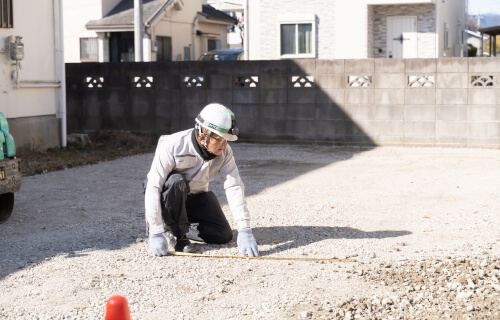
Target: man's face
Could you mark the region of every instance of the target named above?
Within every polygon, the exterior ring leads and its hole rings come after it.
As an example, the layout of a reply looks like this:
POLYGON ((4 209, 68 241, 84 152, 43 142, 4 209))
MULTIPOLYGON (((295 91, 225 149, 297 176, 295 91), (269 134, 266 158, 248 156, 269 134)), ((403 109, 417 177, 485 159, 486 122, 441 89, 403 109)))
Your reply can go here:
MULTIPOLYGON (((227 141, 227 140, 213 133, 210 133, 210 138, 207 143, 207 147, 208 151, 215 155, 220 155, 223 151, 228 142, 227 141)), ((203 133, 203 138, 204 140, 205 136, 203 133)))

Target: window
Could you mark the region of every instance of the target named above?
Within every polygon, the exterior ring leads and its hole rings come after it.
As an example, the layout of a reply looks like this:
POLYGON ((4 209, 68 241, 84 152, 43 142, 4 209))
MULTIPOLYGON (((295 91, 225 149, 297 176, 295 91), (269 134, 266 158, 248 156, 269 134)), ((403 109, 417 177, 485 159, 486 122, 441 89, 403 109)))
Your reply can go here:
POLYGON ((221 41, 216 39, 208 39, 207 42, 208 47, 208 51, 217 50, 219 50, 221 47, 221 41))
POLYGON ((315 58, 315 17, 312 15, 304 17, 296 17, 290 16, 280 19, 279 27, 280 41, 280 56, 284 58, 292 57, 307 58, 315 58))
POLYGON ((96 38, 80 38, 80 57, 81 61, 98 61, 98 39, 96 38))
POLYGON ((0 0, 0 28, 13 28, 13 15, 12 0, 0 0))

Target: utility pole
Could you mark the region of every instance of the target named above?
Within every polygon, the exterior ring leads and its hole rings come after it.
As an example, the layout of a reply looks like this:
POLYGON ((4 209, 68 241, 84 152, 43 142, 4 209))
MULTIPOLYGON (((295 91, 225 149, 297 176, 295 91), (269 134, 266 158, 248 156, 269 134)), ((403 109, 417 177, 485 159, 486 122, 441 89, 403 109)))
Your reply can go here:
POLYGON ((134 50, 135 62, 143 62, 143 35, 144 31, 143 16, 143 0, 134 0, 134 50))

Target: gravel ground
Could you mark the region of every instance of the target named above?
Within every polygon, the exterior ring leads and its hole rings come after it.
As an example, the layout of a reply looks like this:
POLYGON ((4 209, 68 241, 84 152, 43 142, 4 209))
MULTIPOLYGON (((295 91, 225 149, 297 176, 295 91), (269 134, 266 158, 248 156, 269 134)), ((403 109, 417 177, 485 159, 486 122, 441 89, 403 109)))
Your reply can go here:
MULTIPOLYGON (((356 262, 336 261, 261 260, 167 256, 158 258, 149 254, 145 230, 141 185, 154 154, 139 155, 93 165, 23 178, 23 186, 16 196, 15 208, 11 219, 0 226, 0 319, 104 319, 107 298, 117 294, 128 298, 132 319, 494 319, 500 319, 500 150, 417 148, 377 148, 373 149, 312 146, 272 145, 237 143, 233 147, 244 183, 255 235, 262 256, 300 258, 353 258, 356 262)), ((200 252, 213 255, 238 255, 235 240, 225 245, 196 244, 200 252)), ((216 180, 211 186, 234 228, 221 183, 216 180)))

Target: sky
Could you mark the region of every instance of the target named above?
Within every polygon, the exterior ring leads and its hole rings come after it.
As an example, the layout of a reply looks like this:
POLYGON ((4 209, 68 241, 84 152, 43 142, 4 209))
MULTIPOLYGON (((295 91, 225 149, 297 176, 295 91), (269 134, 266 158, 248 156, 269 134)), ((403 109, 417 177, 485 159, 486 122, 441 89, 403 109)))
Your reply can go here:
POLYGON ((479 11, 481 14, 492 13, 496 13, 500 14, 500 0, 468 0, 468 8, 469 14, 478 14, 479 11))

